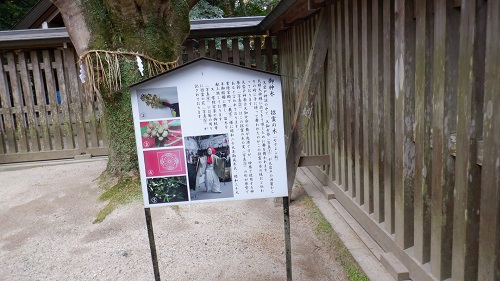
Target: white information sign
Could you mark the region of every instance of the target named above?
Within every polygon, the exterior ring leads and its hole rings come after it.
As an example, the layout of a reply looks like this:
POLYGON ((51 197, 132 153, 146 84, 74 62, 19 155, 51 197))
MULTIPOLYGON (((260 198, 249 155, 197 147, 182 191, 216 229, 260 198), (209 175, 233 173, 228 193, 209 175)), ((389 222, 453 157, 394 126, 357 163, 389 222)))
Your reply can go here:
POLYGON ((145 207, 201 202, 288 196, 281 88, 280 76, 270 73, 237 66, 207 59, 198 60, 137 84, 131 87, 131 96, 138 155, 144 201, 145 207))

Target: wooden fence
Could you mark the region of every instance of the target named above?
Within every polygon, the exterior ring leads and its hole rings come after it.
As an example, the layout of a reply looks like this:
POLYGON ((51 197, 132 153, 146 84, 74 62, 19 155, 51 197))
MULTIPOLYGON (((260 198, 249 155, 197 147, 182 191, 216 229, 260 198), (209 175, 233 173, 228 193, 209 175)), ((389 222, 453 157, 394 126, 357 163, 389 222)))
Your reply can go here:
POLYGON ((103 155, 107 154, 106 145, 106 140, 103 133, 101 119, 102 111, 95 99, 88 99, 81 94, 74 49, 70 48, 55 48, 55 49, 12 51, 0 52, 0 163, 7 163, 42 160, 69 158, 82 154, 103 155))
MULTIPOLYGON (((329 18, 329 47, 310 125, 306 135, 305 153, 309 155, 331 154, 331 166, 310 169, 324 184, 330 186, 339 201, 387 253, 380 258, 388 262, 393 255, 406 267, 412 280, 500 280, 500 87, 500 1, 436 1, 342 0, 323 8, 329 18)), ((318 22, 318 14, 278 34, 280 69, 284 84, 287 129, 292 125, 296 99, 302 79, 318 22)))
MULTIPOLYGON (((7 163, 70 158, 83 154, 96 156, 107 155, 107 142, 104 131, 103 120, 103 109, 96 99, 87 98, 82 93, 74 48, 38 49, 0 52, 0 164, 7 163)), ((277 50, 273 46, 272 37, 249 37, 229 39, 230 47, 227 39, 209 39, 187 40, 183 48, 183 61, 187 62, 201 56, 205 56, 224 61, 271 71, 277 71, 277 50)))
POLYGON ((183 54, 182 58, 184 62, 190 61, 199 57, 206 57, 245 66, 273 72, 278 72, 278 67, 277 48, 273 46, 273 37, 251 36, 246 37, 206 39, 189 39, 184 43, 183 50, 183 54))

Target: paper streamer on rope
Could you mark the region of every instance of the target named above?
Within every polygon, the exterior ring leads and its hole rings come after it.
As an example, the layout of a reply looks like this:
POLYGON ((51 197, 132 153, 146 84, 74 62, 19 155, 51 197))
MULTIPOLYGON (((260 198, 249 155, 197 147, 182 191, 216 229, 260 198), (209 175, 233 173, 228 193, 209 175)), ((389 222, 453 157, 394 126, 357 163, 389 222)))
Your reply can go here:
POLYGON ((145 77, 145 67, 148 71, 146 75, 153 76, 178 66, 179 57, 176 61, 166 62, 162 62, 146 55, 140 54, 136 52, 120 51, 94 50, 89 50, 80 57, 80 78, 85 87, 85 92, 90 94, 94 93, 100 95, 101 86, 106 85, 106 93, 112 93, 122 88, 122 80, 120 68, 120 60, 124 57, 128 57, 133 60, 135 56, 138 68, 142 76, 145 77))
POLYGON ((82 83, 85 83, 86 76, 85 67, 85 63, 82 62, 80 65, 80 73, 79 77, 82 83))
POLYGON ((144 69, 142 61, 140 57, 138 56, 136 56, 137 64, 138 64, 138 68, 142 76, 144 76, 144 69))

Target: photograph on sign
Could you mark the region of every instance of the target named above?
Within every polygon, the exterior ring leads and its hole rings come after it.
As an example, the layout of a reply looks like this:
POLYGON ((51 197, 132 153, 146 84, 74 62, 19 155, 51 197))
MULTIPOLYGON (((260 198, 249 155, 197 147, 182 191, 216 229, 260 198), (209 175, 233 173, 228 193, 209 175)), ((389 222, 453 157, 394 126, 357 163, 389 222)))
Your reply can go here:
POLYGON ((164 87, 160 88, 143 89, 139 90, 138 91, 139 98, 138 103, 139 115, 141 120, 152 119, 160 119, 167 118, 180 117, 179 101, 178 96, 177 87, 164 87))
POLYGON ((182 148, 172 148, 174 149, 151 150, 144 151, 144 160, 146 176, 149 177, 165 176, 184 175, 186 174, 184 155, 184 152, 182 148))
POLYGON ((150 204, 170 203, 187 201, 189 200, 188 189, 186 180, 186 176, 177 176, 173 177, 168 177, 148 178, 147 183, 148 199, 150 204))
POLYGON ((224 198, 230 198, 234 196, 231 175, 230 148, 228 134, 217 134, 215 135, 206 135, 185 137, 185 147, 186 159, 188 167, 188 175, 191 191, 191 200, 202 200, 224 198))
POLYGON ((169 147, 183 146, 182 132, 181 127, 181 119, 172 119, 170 120, 158 120, 146 122, 140 122, 141 131, 142 139, 142 147, 145 149, 169 147))

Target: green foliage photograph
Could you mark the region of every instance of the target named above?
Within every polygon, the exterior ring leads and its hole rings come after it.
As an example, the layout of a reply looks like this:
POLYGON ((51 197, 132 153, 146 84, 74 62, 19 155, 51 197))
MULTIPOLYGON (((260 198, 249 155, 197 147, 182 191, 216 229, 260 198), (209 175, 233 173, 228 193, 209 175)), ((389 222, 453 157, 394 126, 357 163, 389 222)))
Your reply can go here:
POLYGON ((149 200, 150 204, 167 203, 180 202, 184 201, 188 201, 188 194, 186 178, 185 176, 181 176, 177 177, 173 177, 153 178, 147 179, 147 187, 149 200))

